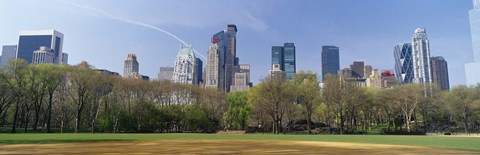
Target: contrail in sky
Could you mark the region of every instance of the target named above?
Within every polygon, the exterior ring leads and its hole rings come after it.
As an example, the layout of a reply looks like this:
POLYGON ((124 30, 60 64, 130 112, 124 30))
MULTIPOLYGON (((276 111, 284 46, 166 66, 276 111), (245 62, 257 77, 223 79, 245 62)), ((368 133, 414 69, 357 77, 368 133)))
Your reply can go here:
MULTIPOLYGON (((185 41, 173 34, 161 28, 157 27, 156 26, 141 22, 123 18, 116 16, 115 16, 104 11, 90 6, 83 5, 70 2, 62 0, 57 0, 57 1, 65 4, 92 11, 100 14, 106 17, 117 20, 132 24, 141 26, 155 30, 163 33, 175 39, 185 46, 189 46, 185 41)), ((205 56, 200 53, 194 49, 193 49, 195 53, 205 60, 205 56)))

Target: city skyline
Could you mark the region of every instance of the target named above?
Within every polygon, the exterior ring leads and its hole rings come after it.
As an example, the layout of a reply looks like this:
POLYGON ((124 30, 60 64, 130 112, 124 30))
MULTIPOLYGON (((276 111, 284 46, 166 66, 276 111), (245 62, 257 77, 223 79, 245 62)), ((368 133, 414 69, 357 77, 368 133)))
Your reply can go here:
POLYGON ((132 4, 123 2, 110 6, 106 2, 84 1, 47 1, 43 2, 58 8, 38 13, 34 18, 21 13, 9 17, 5 16, 13 9, 8 6, 15 6, 34 9, 40 2, 30 1, 9 1, 1 2, 12 5, 2 5, 0 17, 19 22, 0 26, 0 45, 13 45, 18 43, 18 32, 22 30, 55 29, 65 34, 64 51, 70 54, 70 64, 77 64, 84 60, 98 68, 104 68, 117 72, 122 72, 124 56, 128 53, 136 53, 142 63, 141 71, 145 74, 155 78, 158 73, 158 68, 162 66, 172 66, 178 49, 178 40, 161 32, 157 33, 151 29, 115 19, 79 6, 89 6, 123 19, 139 21, 165 29, 193 45, 199 53, 206 55, 212 34, 224 28, 226 24, 236 24, 240 30, 237 34, 237 54, 241 59, 241 63, 252 64, 251 81, 256 84, 261 79, 267 76, 267 72, 271 67, 270 61, 265 61, 271 53, 271 46, 293 41, 296 46, 297 70, 311 70, 321 75, 321 45, 334 45, 340 47, 340 68, 348 67, 351 62, 360 60, 382 70, 394 68, 394 59, 391 52, 396 44, 403 42, 408 42, 413 30, 418 27, 426 27, 428 31, 432 56, 442 56, 449 61, 449 66, 451 85, 465 84, 464 64, 472 61, 472 53, 468 12, 472 7, 472 1, 446 1, 439 4, 432 0, 418 1, 409 0, 405 1, 381 2, 368 0, 364 2, 340 1, 331 2, 323 1, 305 1, 298 3, 291 1, 281 1, 274 3, 267 1, 259 1, 254 4, 248 4, 237 1, 203 1, 185 5, 181 2, 168 1, 132 4), (179 8, 178 12, 167 8, 180 19, 169 19, 145 5, 153 5, 157 7, 168 7, 179 8), (404 8, 423 9, 424 15, 406 12, 399 13, 394 11, 407 10, 404 8), (218 15, 211 11, 199 12, 224 5, 219 11, 224 11, 226 15, 218 15), (56 20, 42 17, 52 13, 66 12, 56 20), (304 15, 308 17, 291 23, 276 24, 286 19, 294 19, 304 15), (190 8, 199 13, 195 15, 181 12, 190 8), (123 10, 131 5, 139 7, 128 12, 123 10), (314 9, 321 5, 332 6, 321 10, 314 9), (288 6, 293 8, 282 13, 280 9, 288 6), (372 20, 382 20, 377 24, 368 23, 372 20), (384 15, 376 15, 375 11, 382 11, 384 15), (452 21, 444 25, 445 17, 452 21), (291 13, 301 8, 304 10, 298 13, 291 13), (145 9, 140 13, 136 13, 136 9, 145 9), (238 11, 228 11, 233 8, 238 11))

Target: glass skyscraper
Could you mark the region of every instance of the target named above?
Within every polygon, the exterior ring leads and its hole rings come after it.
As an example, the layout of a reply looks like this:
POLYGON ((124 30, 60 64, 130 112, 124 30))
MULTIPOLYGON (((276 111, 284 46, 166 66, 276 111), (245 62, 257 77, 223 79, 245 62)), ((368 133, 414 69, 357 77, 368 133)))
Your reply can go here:
POLYGON ((411 43, 403 43, 394 47, 395 68, 395 75, 397 80, 402 83, 412 83, 414 75, 413 70, 412 46, 411 43))
POLYGON ((33 52, 38 50, 42 46, 47 47, 53 50, 54 54, 54 64, 61 64, 62 60, 63 37, 63 34, 57 31, 53 30, 34 30, 32 31, 20 31, 19 38, 17 57, 25 60, 29 63, 32 63, 33 52))
MULTIPOLYGON (((6 45, 2 47, 2 54, 0 62, 0 68, 1 68, 7 64, 11 59, 15 59, 16 57, 17 46, 15 45, 6 45)), ((32 53, 33 55, 33 52, 32 53)))
POLYGON ((281 70, 285 72, 287 80, 288 79, 292 79, 296 72, 296 60, 295 47, 294 43, 284 43, 284 46, 272 46, 272 67, 274 64, 278 64, 281 70))
POLYGON ((474 62, 465 64, 466 79, 467 85, 476 85, 480 83, 480 0, 473 0, 473 9, 469 11, 470 25, 472 41, 473 54, 474 58, 474 62))
POLYGON ((338 75, 338 71, 340 68, 339 51, 339 47, 333 46, 322 46, 322 80, 325 80, 325 78, 327 74, 338 75))
POLYGON ((295 48, 294 43, 285 43, 283 48, 284 54, 284 70, 286 74, 287 79, 292 79, 296 72, 296 63, 295 52, 295 48))

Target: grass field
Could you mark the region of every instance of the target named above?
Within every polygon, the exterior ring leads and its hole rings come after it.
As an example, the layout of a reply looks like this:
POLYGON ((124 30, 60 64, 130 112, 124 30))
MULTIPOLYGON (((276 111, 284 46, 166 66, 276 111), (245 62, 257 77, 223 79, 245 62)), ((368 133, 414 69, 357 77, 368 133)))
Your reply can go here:
POLYGON ((76 142, 89 142, 112 141, 126 141, 149 140, 244 140, 267 141, 308 141, 331 142, 341 142, 367 144, 382 144, 393 145, 414 146, 440 148, 444 148, 466 150, 480 151, 480 137, 459 137, 437 136, 397 136, 375 135, 283 135, 261 134, 229 135, 207 134, 105 134, 100 134, 0 134, 0 144, 32 144, 53 143, 76 142))

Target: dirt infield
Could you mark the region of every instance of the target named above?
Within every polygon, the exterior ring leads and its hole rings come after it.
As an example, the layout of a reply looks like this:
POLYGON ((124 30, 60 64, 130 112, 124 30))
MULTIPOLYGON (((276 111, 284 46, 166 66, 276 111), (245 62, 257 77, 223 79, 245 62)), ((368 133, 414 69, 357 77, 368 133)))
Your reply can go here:
POLYGON ((354 154, 356 155, 361 154, 383 155, 388 154, 443 154, 479 154, 480 152, 475 152, 459 150, 443 149, 420 147, 368 144, 348 143, 326 142, 285 141, 239 141, 211 140, 159 140, 157 141, 139 141, 117 142, 97 142, 46 144, 26 144, 0 145, 0 154, 93 154, 347 154, 345 155, 354 154))

